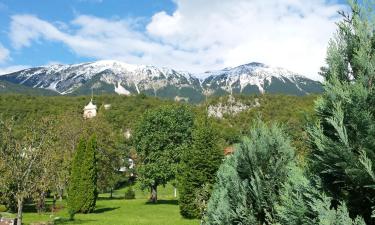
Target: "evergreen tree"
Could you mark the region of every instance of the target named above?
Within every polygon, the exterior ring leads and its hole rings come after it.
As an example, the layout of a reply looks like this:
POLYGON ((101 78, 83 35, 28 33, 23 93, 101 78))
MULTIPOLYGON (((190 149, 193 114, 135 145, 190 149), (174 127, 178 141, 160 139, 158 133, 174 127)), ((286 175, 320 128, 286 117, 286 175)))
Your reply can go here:
POLYGON ((280 192, 280 198, 279 202, 275 202, 275 214, 274 218, 271 218, 273 224, 292 225, 340 225, 365 225, 364 220, 360 217, 358 217, 353 220, 350 216, 345 203, 341 201, 337 209, 337 210, 331 207, 331 198, 320 192, 317 184, 313 184, 303 173, 302 169, 295 166, 291 166, 287 181, 283 186, 280 192))
POLYGON ((79 212, 84 213, 88 213, 92 212, 95 208, 96 201, 97 195, 97 189, 96 184, 97 180, 96 157, 96 139, 93 135, 87 142, 85 140, 81 139, 78 145, 72 164, 72 169, 70 181, 68 191, 68 205, 71 216, 79 212))
POLYGON ((267 125, 258 121, 251 131, 249 138, 244 138, 239 145, 236 146, 234 154, 228 158, 219 169, 215 186, 208 204, 207 214, 205 220, 205 224, 270 224, 269 218, 273 218, 275 210, 274 205, 279 199, 278 194, 283 184, 287 180, 289 168, 294 158, 294 151, 290 144, 289 139, 284 136, 282 130, 276 126, 267 127, 267 125))
MULTIPOLYGON (((197 195, 203 187, 210 187, 214 182, 216 173, 223 159, 223 151, 219 143, 220 142, 218 133, 207 116, 198 117, 195 122, 192 134, 192 145, 185 151, 181 165, 179 177, 179 190, 180 196, 179 201, 180 211, 181 215, 187 218, 200 218, 202 213, 197 201, 197 195)), ((209 200, 209 195, 206 195, 203 199, 199 199, 203 203, 209 200)))
POLYGON ((313 172, 321 178, 323 188, 333 199, 333 207, 335 207, 342 201, 346 202, 351 216, 362 215, 368 224, 375 224, 375 220, 371 218, 372 209, 375 205, 375 192, 374 185, 375 179, 373 166, 375 159, 375 80, 375 37, 374 33, 375 27, 375 1, 364 1, 361 6, 356 1, 351 3, 351 14, 341 13, 344 18, 342 22, 338 23, 338 31, 334 39, 330 42, 327 59, 328 67, 323 69, 322 73, 325 77, 325 94, 317 101, 316 108, 319 119, 318 123, 309 129, 312 143, 312 151, 311 158, 313 172))

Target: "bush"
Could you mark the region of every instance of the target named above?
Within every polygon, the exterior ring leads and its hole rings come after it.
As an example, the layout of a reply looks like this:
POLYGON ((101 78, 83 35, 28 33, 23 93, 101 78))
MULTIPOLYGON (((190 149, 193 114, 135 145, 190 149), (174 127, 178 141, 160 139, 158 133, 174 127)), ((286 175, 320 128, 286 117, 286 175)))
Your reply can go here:
POLYGON ((4 205, 0 205, 0 212, 6 212, 7 210, 6 206, 4 205))
POLYGON ((131 186, 127 188, 125 192, 125 199, 135 199, 135 192, 131 186))

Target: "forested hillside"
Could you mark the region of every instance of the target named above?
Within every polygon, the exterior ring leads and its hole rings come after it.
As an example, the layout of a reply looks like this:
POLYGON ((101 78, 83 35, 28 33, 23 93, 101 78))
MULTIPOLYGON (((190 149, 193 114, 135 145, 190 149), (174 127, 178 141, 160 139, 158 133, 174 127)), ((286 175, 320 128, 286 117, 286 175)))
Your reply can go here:
MULTIPOLYGON (((281 95, 276 95, 244 96, 243 95, 232 97, 226 96, 209 99, 206 102, 199 105, 194 105, 186 104, 190 107, 197 113, 203 113, 209 110, 209 115, 213 118, 214 123, 219 129, 225 145, 230 145, 239 141, 240 137, 248 133, 254 119, 259 117, 266 121, 274 121, 284 123, 291 135, 296 137, 296 141, 301 138, 299 134, 303 131, 303 127, 307 121, 306 118, 313 118, 313 103, 317 96, 306 96, 302 97, 281 95), (212 109, 222 111, 223 115, 220 119, 214 115, 210 115, 212 109), (239 112, 226 111, 225 107, 235 110, 242 104, 243 108, 237 111, 239 112)), ((0 95, 0 115, 2 119, 13 118, 17 121, 38 120, 45 116, 60 118, 67 117, 73 120, 82 120, 83 108, 90 100, 91 96, 79 96, 75 97, 65 96, 34 96, 12 95, 0 95)), ((132 130, 145 111, 164 105, 174 105, 185 104, 142 95, 130 96, 106 95, 94 96, 94 102, 98 107, 98 114, 104 117, 105 119, 114 129, 119 131, 132 130), (110 109, 104 110, 104 104, 111 104, 110 109)))

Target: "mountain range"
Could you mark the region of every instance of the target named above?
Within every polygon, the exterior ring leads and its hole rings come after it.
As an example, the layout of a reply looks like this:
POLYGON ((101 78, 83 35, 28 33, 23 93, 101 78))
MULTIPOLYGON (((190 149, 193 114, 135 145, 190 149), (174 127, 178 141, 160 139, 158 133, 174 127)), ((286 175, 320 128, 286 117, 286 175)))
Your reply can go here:
POLYGON ((11 92, 29 93, 33 88, 38 94, 75 95, 90 95, 93 88, 94 94, 115 93, 126 95, 143 93, 149 95, 178 100, 185 100, 191 102, 200 102, 207 96, 219 96, 229 94, 251 94, 276 93, 294 95, 304 95, 322 92, 322 86, 320 82, 309 79, 301 75, 282 68, 271 67, 261 63, 254 62, 231 68, 207 72, 203 74, 195 74, 162 67, 139 65, 133 65, 118 61, 110 60, 103 60, 94 62, 68 65, 59 64, 47 66, 30 68, 0 76, 0 93, 11 92), (205 77, 204 79, 197 77, 205 77))

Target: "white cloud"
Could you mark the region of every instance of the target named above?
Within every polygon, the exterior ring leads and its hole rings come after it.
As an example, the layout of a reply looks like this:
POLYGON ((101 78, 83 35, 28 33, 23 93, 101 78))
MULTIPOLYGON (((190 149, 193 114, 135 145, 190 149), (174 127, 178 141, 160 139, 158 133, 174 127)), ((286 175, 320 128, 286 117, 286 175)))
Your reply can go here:
POLYGON ((0 75, 8 74, 14 72, 22 70, 28 68, 30 68, 30 66, 22 65, 14 65, 12 66, 4 67, 0 67, 0 75))
POLYGON ((62 42, 78 55, 92 57, 100 59, 117 59, 136 64, 152 64, 197 72, 237 65, 253 61, 257 61, 276 66, 284 67, 316 79, 320 66, 324 65, 325 54, 328 41, 334 32, 337 19, 337 11, 346 7, 335 3, 328 3, 324 0, 307 1, 303 0, 212 0, 208 1, 192 0, 174 0, 177 6, 175 11, 170 15, 165 12, 158 12, 153 16, 151 21, 145 28, 145 32, 138 31, 129 20, 113 20, 84 15, 79 16, 69 23, 67 29, 62 29, 50 22, 45 21, 31 15, 16 15, 12 17, 10 37, 15 48, 29 47, 33 41, 41 41, 46 40, 62 42))
POLYGON ((6 48, 0 43, 0 63, 2 63, 9 59, 9 54, 10 54, 8 49, 6 48))

